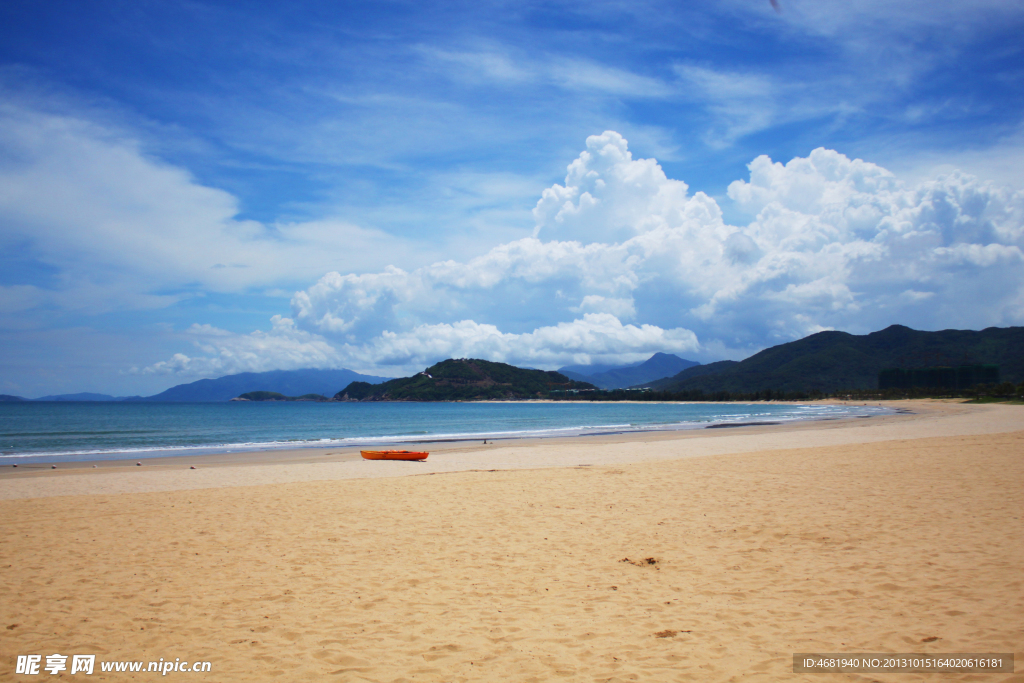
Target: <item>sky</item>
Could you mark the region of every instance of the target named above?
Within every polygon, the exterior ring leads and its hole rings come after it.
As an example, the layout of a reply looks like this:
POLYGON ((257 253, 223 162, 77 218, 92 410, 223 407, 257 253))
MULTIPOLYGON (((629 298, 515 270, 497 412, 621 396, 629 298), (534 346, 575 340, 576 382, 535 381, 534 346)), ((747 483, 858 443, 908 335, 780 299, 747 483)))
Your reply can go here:
POLYGON ((742 357, 829 328, 863 335, 897 323, 924 330, 1024 325, 1024 1, 778 0, 778 11, 768 0, 529 2, 249 2, 8 0, 0 5, 0 392, 28 397, 85 391, 147 396, 177 384, 244 371, 340 367, 382 376, 405 376, 447 357, 474 357, 551 370, 569 364, 637 362, 659 351, 702 362, 742 357))

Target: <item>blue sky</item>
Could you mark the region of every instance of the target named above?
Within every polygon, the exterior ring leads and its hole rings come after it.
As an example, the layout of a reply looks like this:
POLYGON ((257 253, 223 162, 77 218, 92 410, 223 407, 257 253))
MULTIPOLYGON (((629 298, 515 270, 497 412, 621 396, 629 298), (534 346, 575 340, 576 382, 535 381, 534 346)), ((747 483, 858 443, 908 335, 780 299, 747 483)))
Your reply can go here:
POLYGON ((146 395, 185 381, 248 370, 335 366, 397 377, 446 357, 475 356, 545 368, 574 363, 632 362, 663 350, 704 362, 739 357, 825 328, 867 333, 896 322, 927 330, 1024 324, 1024 171, 1023 2, 881 2, 759 2, 380 2, 376 3, 10 2, 0 9, 0 392, 26 396, 83 391, 146 395))

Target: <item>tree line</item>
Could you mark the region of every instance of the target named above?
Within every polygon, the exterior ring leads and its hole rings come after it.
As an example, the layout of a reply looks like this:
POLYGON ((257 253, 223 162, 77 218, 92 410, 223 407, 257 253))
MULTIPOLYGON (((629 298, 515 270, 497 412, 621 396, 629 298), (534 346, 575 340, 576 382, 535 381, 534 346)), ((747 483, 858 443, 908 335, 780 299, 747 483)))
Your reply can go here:
POLYGON ((815 390, 807 392, 802 391, 762 390, 750 392, 741 392, 690 390, 676 392, 666 391, 624 389, 569 392, 551 391, 551 400, 579 400, 599 402, 606 401, 696 402, 753 401, 801 401, 821 399, 860 400, 888 400, 934 398, 963 398, 975 400, 1024 400, 1024 382, 1017 385, 1007 382, 996 384, 982 384, 961 390, 918 387, 903 389, 898 388, 837 390, 828 392, 815 390))

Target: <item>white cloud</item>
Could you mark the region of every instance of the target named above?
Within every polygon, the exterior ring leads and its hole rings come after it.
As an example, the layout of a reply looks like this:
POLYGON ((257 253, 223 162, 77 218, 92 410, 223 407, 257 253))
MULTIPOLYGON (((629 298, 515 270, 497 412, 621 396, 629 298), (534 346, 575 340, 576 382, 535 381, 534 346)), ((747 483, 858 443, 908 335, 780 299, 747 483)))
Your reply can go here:
POLYGON ((615 298, 592 294, 584 296, 579 306, 575 310, 583 312, 592 312, 607 313, 612 315, 619 319, 630 319, 634 317, 636 313, 635 308, 635 302, 630 298, 615 298))
POLYGON ((385 332, 363 348, 346 347, 345 351, 370 363, 419 367, 427 365, 441 358, 458 357, 476 357, 502 362, 550 367, 571 363, 587 363, 649 356, 658 351, 689 353, 697 351, 699 345, 695 335, 687 329, 666 330, 650 325, 623 325, 615 316, 605 313, 589 313, 582 318, 534 330, 524 334, 502 333, 496 326, 467 320, 449 324, 421 325, 401 333, 385 332))
POLYGON ((958 170, 996 184, 1011 187, 1017 190, 1024 190, 1024 164, 1020 163, 1024 155, 1024 125, 1018 125, 1013 131, 981 146, 973 146, 967 149, 936 150, 923 151, 916 147, 913 140, 908 140, 902 145, 887 145, 888 165, 901 177, 916 183, 926 182, 937 177, 952 174, 958 170))
POLYGON ((798 280, 773 294, 777 301, 803 305, 801 290, 812 282, 832 291, 817 307, 832 325, 868 330, 898 321, 933 329, 1015 324, 1021 323, 1019 308, 1014 303, 1021 295, 1024 195, 956 172, 909 188, 878 166, 820 148, 783 166, 762 156, 750 164, 751 179, 730 184, 729 196, 758 217, 744 230, 765 254, 753 268, 755 278, 768 283, 776 272, 798 280), (848 313, 839 319, 824 314, 826 308, 848 313), (915 297, 900 297, 906 291, 915 291, 915 297))
POLYGON ((583 243, 625 241, 639 233, 688 223, 692 225, 709 225, 722 222, 719 207, 702 192, 691 198, 687 197, 688 185, 681 181, 669 179, 654 159, 633 159, 624 138, 613 130, 587 138, 587 149, 569 166, 564 186, 556 184, 545 190, 533 213, 536 222, 535 235, 552 238, 577 240, 583 243))
POLYGON ((521 334, 503 333, 498 327, 469 320, 419 326, 400 332, 385 331, 361 344, 332 344, 322 336, 298 329, 291 319, 274 315, 271 331, 236 334, 207 325, 194 325, 184 334, 205 355, 191 356, 181 353, 145 368, 132 370, 135 374, 204 377, 246 372, 313 367, 363 369, 396 366, 395 371, 414 371, 448 357, 479 357, 501 362, 552 367, 570 363, 642 360, 659 351, 693 354, 699 347, 696 336, 688 330, 665 330, 656 326, 623 324, 613 315, 605 313, 588 313, 581 318, 521 334))
POLYGON ((245 372, 260 372, 279 369, 324 368, 341 367, 341 356, 335 347, 319 336, 297 329, 292 320, 278 315, 271 319, 272 327, 269 332, 257 331, 250 334, 240 335, 208 325, 193 324, 184 335, 205 355, 193 357, 180 353, 174 354, 170 360, 162 361, 141 369, 135 369, 134 373, 149 374, 178 375, 186 377, 208 377, 245 372))
POLYGON ((447 74, 479 78, 487 81, 505 83, 523 83, 535 80, 537 76, 533 65, 519 63, 510 56, 497 50, 455 51, 420 46, 419 50, 427 57, 445 65, 447 74), (452 67, 460 68, 460 73, 453 72, 452 67))
POLYGON ((804 30, 843 40, 851 40, 855 37, 873 36, 875 41, 883 42, 885 38, 925 28, 940 30, 953 41, 959 39, 965 34, 1021 14, 1020 4, 1000 0, 982 0, 969 6, 954 0, 906 0, 897 4, 881 0, 838 0, 830 2, 783 2, 782 19, 800 27, 804 30))
POLYGON ((710 129, 704 136, 704 141, 713 147, 722 147, 730 145, 742 136, 768 127, 779 122, 780 118, 798 118, 807 114, 806 106, 794 101, 792 97, 786 98, 786 107, 780 107, 779 102, 785 88, 766 75, 755 73, 728 72, 690 64, 677 64, 674 70, 681 80, 685 93, 690 99, 706 106, 714 121, 710 129))
POLYGON ((553 55, 535 56, 515 55, 503 47, 495 47, 470 51, 444 50, 420 46, 421 53, 445 66, 445 73, 450 77, 474 83, 489 83, 503 85, 516 85, 541 83, 558 86, 570 91, 639 98, 663 98, 675 94, 675 86, 660 80, 589 60, 553 55))
POLYGON ((575 59, 555 59, 550 68, 549 77, 552 81, 572 90, 591 91, 633 98, 664 98, 675 94, 675 88, 657 79, 644 76, 621 69, 605 66, 594 62, 575 59))
POLYGON ((167 298, 167 291, 198 288, 220 292, 236 292, 255 287, 307 281, 310 273, 323 272, 340 264, 349 269, 383 267, 387 258, 414 253, 415 245, 378 231, 331 219, 299 223, 264 224, 238 218, 240 209, 233 195, 201 184, 181 169, 148 156, 136 140, 111 127, 73 116, 50 114, 29 105, 8 101, 0 106, 0 247, 18 250, 57 270, 58 285, 48 300, 71 309, 87 290, 103 294, 89 300, 94 309, 146 307, 151 296, 167 298))
MULTIPOLYGON (((726 225, 716 202, 701 193, 690 196, 684 182, 669 179, 653 159, 633 159, 622 137, 611 131, 587 139, 587 149, 569 166, 565 183, 545 190, 535 210, 537 236, 503 244, 472 260, 443 262, 407 271, 393 267, 367 274, 330 273, 292 298, 292 318, 277 334, 288 339, 274 354, 300 342, 322 350, 324 362, 349 363, 366 370, 380 364, 410 370, 445 357, 475 356, 543 367, 583 361, 626 362, 660 350, 714 361, 712 354, 759 348, 830 328, 865 333, 897 322, 924 329, 971 328, 1024 323, 1024 195, 956 173, 909 188, 882 167, 822 148, 782 165, 762 156, 750 163, 750 179, 730 184, 729 197, 755 218, 746 226, 726 225)), ((207 341, 219 356, 235 341, 207 341)), ((261 337, 236 344, 268 343, 261 337)))
MULTIPOLYGON (((726 0, 715 7, 763 38, 755 42, 744 39, 741 54, 749 50, 763 51, 763 58, 743 59, 728 65, 714 57, 689 56, 673 67, 680 80, 675 89, 706 115, 701 138, 711 149, 727 148, 749 134, 799 122, 834 139, 847 139, 866 123, 876 132, 860 138, 861 150, 867 142, 880 154, 893 154, 890 161, 901 162, 902 153, 889 151, 899 146, 915 157, 936 149, 936 163, 947 163, 960 155, 978 171, 954 163, 955 167, 987 176, 995 163, 981 151, 974 155, 961 154, 962 147, 998 131, 979 122, 997 114, 954 75, 976 70, 979 78, 999 81, 1014 78, 1000 74, 1003 56, 1010 53, 1003 43, 1024 17, 1024 4, 994 0, 966 4, 950 0, 891 2, 875 0, 781 0, 781 13, 774 13, 767 2, 757 5, 745 0, 726 0), (948 127, 935 124, 955 121, 966 136, 950 135, 948 127)), ((1020 177, 1019 166, 1012 157, 996 172, 1020 177)), ((1003 125, 1016 123, 1017 117, 1010 115, 1003 125)), ((999 145, 991 145, 997 156, 999 145)))

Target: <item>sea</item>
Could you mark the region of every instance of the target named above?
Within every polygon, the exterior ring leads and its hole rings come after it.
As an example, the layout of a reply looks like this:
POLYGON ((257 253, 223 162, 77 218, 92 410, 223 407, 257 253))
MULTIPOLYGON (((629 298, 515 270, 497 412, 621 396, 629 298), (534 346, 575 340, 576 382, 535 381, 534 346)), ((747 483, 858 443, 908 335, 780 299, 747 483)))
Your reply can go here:
POLYGON ((890 413, 891 409, 867 405, 614 402, 610 403, 566 402, 367 403, 329 402, 123 403, 81 402, 0 402, 0 465, 145 458, 275 449, 360 447, 471 440, 501 440, 730 427, 753 423, 773 423, 875 416, 890 413))

